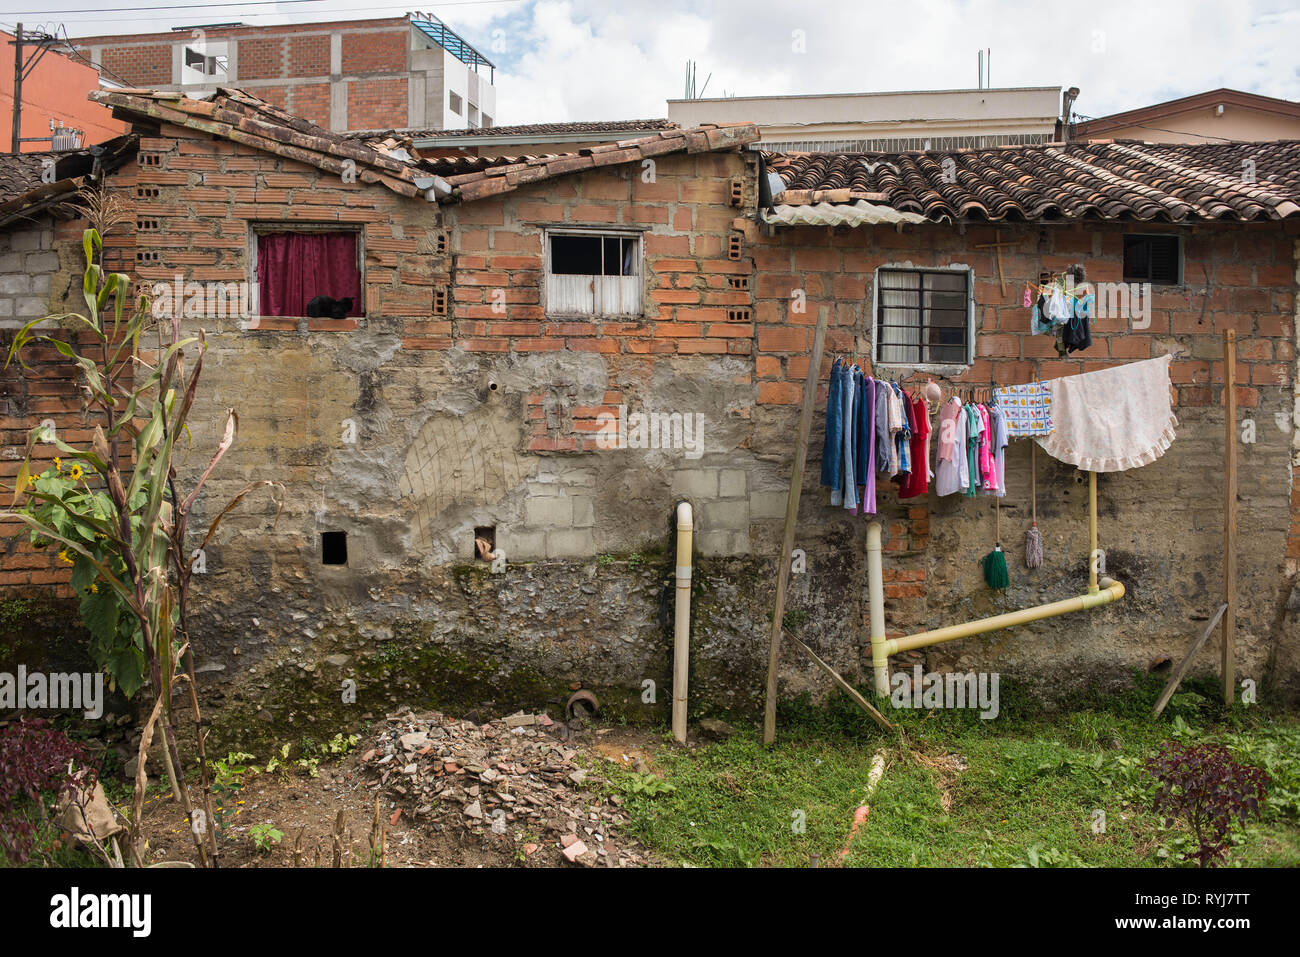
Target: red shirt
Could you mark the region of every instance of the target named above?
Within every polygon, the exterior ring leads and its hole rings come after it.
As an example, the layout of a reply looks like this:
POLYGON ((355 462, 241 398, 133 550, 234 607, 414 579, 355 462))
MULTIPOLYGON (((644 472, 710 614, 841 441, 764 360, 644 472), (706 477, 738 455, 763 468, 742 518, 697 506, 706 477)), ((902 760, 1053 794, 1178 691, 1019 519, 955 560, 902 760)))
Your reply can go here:
POLYGON ((928 446, 931 430, 928 408, 923 398, 905 397, 905 404, 912 433, 909 442, 911 465, 911 470, 901 486, 898 495, 900 499, 919 496, 928 493, 928 446))

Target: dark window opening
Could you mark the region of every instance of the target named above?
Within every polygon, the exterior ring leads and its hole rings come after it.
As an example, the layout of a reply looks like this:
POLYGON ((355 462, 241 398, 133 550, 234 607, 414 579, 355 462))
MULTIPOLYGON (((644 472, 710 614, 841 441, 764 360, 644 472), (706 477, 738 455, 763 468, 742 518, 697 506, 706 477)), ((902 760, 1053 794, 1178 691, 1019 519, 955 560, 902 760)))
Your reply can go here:
POLYGON ((492 561, 496 549, 495 542, 495 527, 488 526, 486 527, 475 527, 474 532, 476 559, 484 561, 492 561))
POLYGON ((340 566, 347 564, 347 532, 333 531, 321 533, 321 544, 322 564, 340 566))
POLYGON ((551 273, 557 275, 636 276, 636 255, 638 240, 634 237, 586 236, 555 235, 551 237, 551 273))
POLYGON ((969 324, 970 274, 963 271, 883 270, 878 273, 876 336, 879 362, 886 364, 969 364, 969 324))
POLYGON ((1136 235, 1125 235, 1124 239, 1123 260, 1123 277, 1125 281, 1133 281, 1175 285, 1181 281, 1181 255, 1180 242, 1178 236, 1136 235))
POLYGON ((257 236, 257 271, 259 314, 265 316, 305 317, 309 302, 327 296, 331 303, 317 302, 322 318, 358 317, 363 315, 364 303, 358 253, 358 233, 346 231, 322 232, 284 232, 262 233, 257 236))

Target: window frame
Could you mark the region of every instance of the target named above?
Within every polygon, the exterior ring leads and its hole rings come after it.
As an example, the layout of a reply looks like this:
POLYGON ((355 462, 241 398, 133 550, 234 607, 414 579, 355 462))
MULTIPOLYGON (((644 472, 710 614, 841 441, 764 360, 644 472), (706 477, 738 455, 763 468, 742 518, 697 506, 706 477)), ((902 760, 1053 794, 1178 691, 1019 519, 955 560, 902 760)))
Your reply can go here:
POLYGON ((964 265, 934 266, 918 266, 910 262, 885 264, 877 267, 873 275, 872 290, 871 340, 873 365, 891 369, 907 369, 943 375, 959 374, 974 365, 975 352, 975 275, 972 267, 964 265), (880 297, 881 287, 881 273, 892 273, 940 274, 957 274, 965 277, 966 286, 965 335, 964 339, 965 357, 961 362, 940 362, 919 360, 915 362, 886 362, 880 358, 882 342, 880 333, 881 307, 880 297))
POLYGON ((1179 233, 1133 232, 1121 234, 1121 271, 1122 281, 1128 283, 1149 283, 1154 286, 1184 286, 1185 260, 1185 250, 1184 237, 1179 233), (1150 240, 1159 239, 1173 240, 1175 244, 1176 266, 1177 274, 1174 280, 1159 280, 1150 276, 1144 277, 1130 276, 1127 271, 1127 248, 1130 240, 1150 240))
POLYGON ((258 282, 258 238, 263 235, 286 233, 348 233, 356 236, 356 253, 361 301, 360 315, 352 318, 366 318, 366 311, 365 236, 364 228, 351 224, 316 222, 301 223, 276 221, 249 222, 248 256, 250 289, 257 293, 254 317, 270 319, 277 318, 304 319, 311 318, 304 316, 263 316, 260 311, 260 288, 258 282))
MULTIPOLYGON (((645 230, 631 227, 623 228, 610 228, 575 226, 557 226, 543 228, 544 248, 541 297, 545 316, 549 318, 574 319, 641 319, 646 315, 646 287, 645 230), (637 246, 635 258, 638 268, 632 276, 619 278, 637 279, 637 303, 634 311, 610 313, 600 312, 593 301, 593 308, 591 312, 562 310, 553 305, 551 291, 552 267, 552 238, 559 236, 580 236, 634 240, 637 246)), ((589 275, 585 274, 559 274, 564 275, 589 275)))

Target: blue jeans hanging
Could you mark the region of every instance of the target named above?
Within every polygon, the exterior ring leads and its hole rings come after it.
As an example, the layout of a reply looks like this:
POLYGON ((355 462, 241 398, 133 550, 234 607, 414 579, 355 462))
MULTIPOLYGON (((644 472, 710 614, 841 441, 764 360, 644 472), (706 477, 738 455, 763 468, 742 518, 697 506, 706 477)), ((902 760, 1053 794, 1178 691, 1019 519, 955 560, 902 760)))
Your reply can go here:
POLYGON ((843 387, 845 376, 840 360, 836 359, 832 366, 826 410, 826 430, 822 458, 821 485, 836 490, 842 490, 843 419, 842 398, 841 392, 843 387))

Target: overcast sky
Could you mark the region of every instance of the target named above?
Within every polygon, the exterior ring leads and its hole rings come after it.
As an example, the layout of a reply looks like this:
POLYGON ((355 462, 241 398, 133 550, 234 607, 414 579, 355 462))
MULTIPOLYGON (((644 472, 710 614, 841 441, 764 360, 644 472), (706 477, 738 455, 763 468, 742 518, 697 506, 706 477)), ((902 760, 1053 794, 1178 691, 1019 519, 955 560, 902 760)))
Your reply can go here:
MULTIPOLYGON (((1300 6, 1275 0, 1188 0, 1184 1, 1098 0, 1085 4, 998 0, 803 0, 463 0, 417 7, 432 11, 497 65, 497 125, 552 121, 665 117, 667 98, 683 96, 686 60, 698 62, 698 82, 706 96, 947 89, 977 86, 977 50, 991 47, 992 86, 1079 86, 1078 114, 1097 116, 1225 86, 1300 101, 1300 6)), ((361 5, 355 0, 203 5, 189 1, 162 8, 166 0, 0 0, 0 23, 51 27, 62 22, 70 36, 167 30, 175 26, 232 22, 264 24, 403 15, 412 5, 361 5)))

